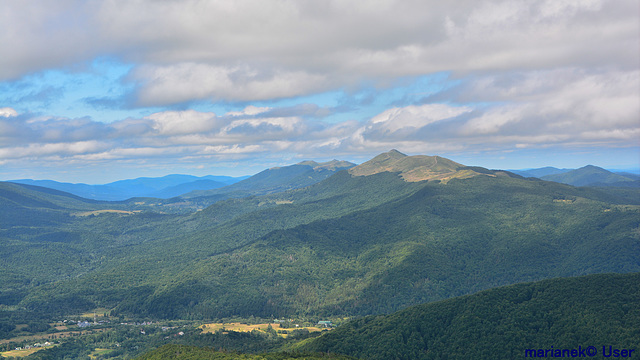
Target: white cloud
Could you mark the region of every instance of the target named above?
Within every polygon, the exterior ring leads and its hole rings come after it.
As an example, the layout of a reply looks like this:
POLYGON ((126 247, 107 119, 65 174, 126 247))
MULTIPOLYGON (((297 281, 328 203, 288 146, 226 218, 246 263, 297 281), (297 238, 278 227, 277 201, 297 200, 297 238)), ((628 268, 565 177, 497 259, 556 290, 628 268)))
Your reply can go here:
POLYGON ((291 97, 326 89, 322 76, 310 74, 303 71, 285 71, 272 69, 264 71, 247 65, 230 67, 195 63, 181 63, 174 65, 163 66, 149 65, 142 66, 133 73, 132 78, 141 84, 138 95, 138 105, 147 106, 178 103, 194 100, 214 100, 225 99, 246 101, 251 100, 261 100, 291 97))
POLYGON ((377 115, 370 120, 371 127, 375 126, 382 131, 394 132, 403 129, 417 129, 437 121, 455 117, 472 110, 467 106, 455 107, 442 104, 429 104, 420 106, 408 106, 400 108, 393 108, 385 111, 377 115))
POLYGON ((0 117, 6 117, 4 118, 10 117, 14 117, 18 115, 17 111, 12 108, 8 107, 3 107, 5 108, 0 108, 0 117))
POLYGON ((607 66, 614 69, 635 69, 640 59, 637 51, 640 4, 634 0, 552 0, 535 2, 520 0, 465 1, 443 2, 438 0, 380 1, 374 3, 355 1, 259 1, 241 0, 232 2, 172 1, 92 2, 74 1, 2 2, 0 12, 6 14, 0 28, 0 47, 7 50, 0 60, 0 78, 6 79, 48 68, 70 66, 97 56, 113 56, 135 65, 130 78, 139 83, 138 106, 170 104, 205 99, 243 101, 291 97, 347 86, 357 86, 364 80, 385 81, 397 76, 412 76, 441 71, 453 71, 457 73, 559 68, 568 66, 589 68, 607 66))
POLYGON ((250 105, 246 107, 241 111, 235 111, 229 112, 224 115, 228 116, 238 116, 255 115, 269 111, 272 108, 266 107, 258 107, 251 105, 250 105))
POLYGON ((166 111, 149 115, 146 119, 152 120, 152 128, 162 135, 174 135, 198 133, 211 131, 221 124, 221 121, 218 121, 215 113, 205 113, 192 110, 184 111, 166 111))

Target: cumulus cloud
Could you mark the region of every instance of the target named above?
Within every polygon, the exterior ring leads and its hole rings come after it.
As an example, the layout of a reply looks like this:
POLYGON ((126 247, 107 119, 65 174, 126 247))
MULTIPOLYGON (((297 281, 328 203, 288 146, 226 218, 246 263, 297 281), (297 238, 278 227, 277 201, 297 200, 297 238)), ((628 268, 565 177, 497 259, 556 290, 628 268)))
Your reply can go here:
POLYGON ((411 131, 418 129, 440 120, 452 118, 467 112, 471 111, 471 108, 463 106, 459 107, 448 106, 443 104, 428 104, 420 106, 408 106, 401 108, 393 108, 385 111, 372 118, 370 122, 370 127, 389 134, 403 129, 411 131))
POLYGON ((204 113, 190 110, 184 111, 167 111, 150 115, 146 118, 152 121, 151 127, 161 135, 173 135, 206 132, 210 131, 220 124, 214 113, 204 113))
POLYGON ((293 97, 345 86, 357 86, 363 80, 385 81, 396 76, 412 76, 441 71, 453 71, 458 74, 501 70, 546 69, 571 66, 592 68, 605 65, 618 69, 637 69, 638 14, 640 5, 634 0, 555 0, 537 1, 509 0, 444 2, 435 0, 385 1, 236 1, 232 3, 189 1, 88 2, 68 0, 60 2, 39 1, 27 3, 3 2, 0 9, 6 20, 0 24, 0 48, 9 49, 0 60, 0 78, 6 79, 47 68, 67 66, 102 55, 115 56, 134 65, 129 79, 138 83, 137 98, 139 106, 170 104, 205 99, 241 101, 293 97))
POLYGON ((318 106, 303 106, 279 108, 248 106, 241 111, 233 111, 220 115, 192 110, 158 112, 142 118, 131 118, 104 124, 85 118, 72 119, 21 115, 11 108, 0 109, 0 129, 3 135, 0 161, 31 157, 39 155, 59 158, 74 157, 81 159, 124 159, 128 157, 181 157, 193 159, 220 151, 220 155, 259 152, 265 153, 289 151, 310 156, 331 152, 371 153, 397 148, 418 152, 505 150, 534 146, 581 145, 629 147, 636 146, 640 127, 640 70, 591 73, 576 68, 566 68, 546 71, 512 73, 472 78, 451 90, 461 103, 431 103, 390 108, 366 120, 329 123, 319 121, 313 116, 318 106), (466 99, 476 99, 480 103, 473 105, 466 99))
POLYGON ((14 109, 7 107, 3 108, 0 108, 0 117, 14 117, 18 115, 17 111, 14 109))

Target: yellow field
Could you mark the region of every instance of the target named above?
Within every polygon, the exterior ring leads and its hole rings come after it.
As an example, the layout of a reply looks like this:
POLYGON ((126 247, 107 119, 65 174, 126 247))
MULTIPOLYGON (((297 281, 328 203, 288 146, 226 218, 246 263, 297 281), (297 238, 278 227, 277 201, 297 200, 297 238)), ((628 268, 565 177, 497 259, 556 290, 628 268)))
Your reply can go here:
POLYGON ((0 344, 12 342, 50 340, 70 337, 73 336, 79 336, 84 335, 89 333, 102 332, 108 329, 97 328, 99 329, 93 329, 87 330, 62 332, 50 333, 42 333, 34 335, 27 335, 6 339, 0 340, 0 344))
POLYGON ((80 212, 72 214, 74 216, 83 217, 93 215, 99 215, 105 213, 116 213, 120 214, 131 215, 135 213, 141 211, 135 211, 115 210, 95 210, 97 211, 92 211, 80 212))
POLYGON ((93 318, 94 314, 95 314, 97 318, 103 318, 105 313, 111 312, 109 311, 111 310, 104 308, 98 308, 96 309, 79 315, 80 317, 89 318, 93 318))
MULTIPOLYGON (((219 330, 223 330, 241 332, 250 332, 256 330, 265 332, 270 324, 275 331, 282 330, 291 331, 305 329, 311 332, 318 332, 323 330, 322 328, 314 327, 307 327, 281 328, 279 323, 267 324, 268 323, 251 325, 239 323, 213 323, 201 325, 199 328, 203 329, 203 333, 213 333, 219 330)), ((277 334, 283 337, 287 337, 288 334, 277 334)))
POLYGON ((34 348, 22 350, 13 350, 4 352, 0 352, 1 357, 25 357, 38 351, 44 349, 52 347, 56 345, 50 345, 52 346, 34 348))
POLYGON ((96 357, 99 355, 103 355, 109 353, 113 351, 113 349, 105 349, 97 348, 88 356, 92 359, 98 358, 96 357))

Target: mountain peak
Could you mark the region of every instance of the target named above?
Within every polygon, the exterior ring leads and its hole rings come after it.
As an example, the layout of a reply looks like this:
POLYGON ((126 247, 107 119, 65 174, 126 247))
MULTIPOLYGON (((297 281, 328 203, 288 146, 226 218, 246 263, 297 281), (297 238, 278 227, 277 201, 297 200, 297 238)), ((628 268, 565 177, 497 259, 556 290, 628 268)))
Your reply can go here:
POLYGON ((422 155, 408 156, 394 149, 388 152, 379 155, 368 161, 350 169, 349 171, 352 176, 366 176, 384 172, 397 172, 406 182, 414 182, 426 180, 437 180, 446 181, 452 178, 464 178, 474 176, 478 173, 468 169, 461 170, 464 166, 451 160, 437 156, 430 156, 422 155))
POLYGON ((334 171, 343 169, 347 169, 355 166, 356 165, 347 161, 332 159, 334 160, 319 163, 311 160, 303 161, 294 165, 300 165, 311 166, 316 171, 321 169, 334 171))
POLYGON ((400 158, 407 157, 407 155, 395 149, 391 149, 391 150, 385 153, 380 154, 379 156, 383 155, 387 155, 394 158, 400 158))

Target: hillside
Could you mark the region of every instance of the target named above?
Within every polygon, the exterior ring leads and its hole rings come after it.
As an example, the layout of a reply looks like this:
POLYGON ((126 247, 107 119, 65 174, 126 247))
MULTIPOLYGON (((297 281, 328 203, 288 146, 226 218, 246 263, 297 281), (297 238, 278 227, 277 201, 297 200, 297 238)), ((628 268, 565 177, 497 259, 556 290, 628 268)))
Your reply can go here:
POLYGON ((6 229, 20 225, 25 226, 29 225, 34 226, 44 225, 67 221, 70 211, 91 210, 102 208, 107 205, 103 203, 82 198, 65 192, 43 187, 5 182, 0 182, 0 229, 6 229))
POLYGON ((348 169, 356 165, 345 161, 332 160, 328 162, 320 163, 313 161, 306 161, 293 165, 282 167, 270 168, 248 178, 223 188, 205 191, 195 191, 181 196, 187 199, 197 197, 219 197, 220 199, 244 197, 254 195, 262 195, 300 188, 314 184, 327 178, 338 171, 348 169))
POLYGON ((344 354, 369 359, 511 359, 540 356, 538 350, 584 349, 593 345, 597 352, 597 358, 603 358, 603 348, 611 357, 610 346, 614 349, 635 349, 633 354, 639 351, 640 335, 640 273, 619 275, 609 274, 569 278, 562 278, 496 288, 475 294, 408 308, 387 316, 367 317, 347 323, 318 338, 308 340, 297 348, 306 350, 344 354), (527 355, 527 349, 536 350, 536 355, 527 355))
POLYGON ((342 355, 333 354, 309 353, 269 353, 252 355, 233 352, 216 351, 211 349, 182 345, 166 345, 162 347, 136 358, 136 360, 190 360, 194 359, 203 360, 292 360, 297 359, 306 360, 325 359, 346 360, 355 358, 342 355))

